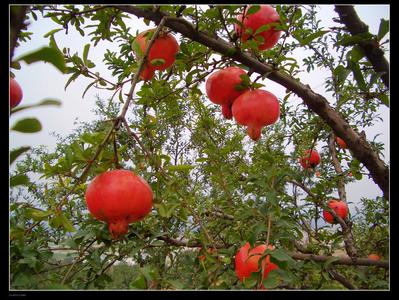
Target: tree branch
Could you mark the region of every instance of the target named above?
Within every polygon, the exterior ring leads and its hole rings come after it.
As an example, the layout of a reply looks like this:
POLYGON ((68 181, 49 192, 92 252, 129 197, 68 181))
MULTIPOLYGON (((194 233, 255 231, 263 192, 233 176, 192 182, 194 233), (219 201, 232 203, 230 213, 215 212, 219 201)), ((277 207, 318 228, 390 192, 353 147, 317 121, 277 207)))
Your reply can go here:
POLYGON ((22 29, 26 28, 27 25, 24 22, 26 15, 27 11, 29 10, 29 6, 23 5, 11 5, 10 8, 10 54, 9 52, 11 62, 14 54, 14 50, 17 44, 18 35, 22 29))
MULTIPOLYGON (((358 44, 364 52, 366 56, 373 66, 374 70, 378 73, 382 73, 381 78, 387 88, 389 88, 389 64, 384 56, 384 52, 376 41, 372 40, 367 40, 365 41, 360 41, 358 44)), ((364 23, 360 19, 352 5, 335 5, 335 10, 338 14, 342 23, 346 26, 351 35, 357 35, 367 33, 369 33, 368 26, 364 23)))
MULTIPOLYGON (((303 84, 286 73, 281 71, 276 70, 270 65, 265 64, 247 54, 241 52, 232 45, 219 38, 214 38, 204 33, 195 30, 194 26, 186 20, 181 18, 168 17, 165 23, 166 26, 192 40, 200 43, 223 55, 241 63, 247 66, 260 74, 266 74, 269 79, 280 84, 301 97, 306 105, 323 119, 346 143, 353 153, 356 158, 366 166, 375 182, 382 190, 385 198, 389 200, 389 169, 373 150, 367 141, 360 136, 329 104, 327 100, 323 96, 316 93, 307 85, 303 84)), ((165 13, 142 9, 134 6, 126 6, 123 5, 115 7, 125 12, 133 14, 140 18, 145 18, 151 20, 157 24, 167 15, 165 13)))

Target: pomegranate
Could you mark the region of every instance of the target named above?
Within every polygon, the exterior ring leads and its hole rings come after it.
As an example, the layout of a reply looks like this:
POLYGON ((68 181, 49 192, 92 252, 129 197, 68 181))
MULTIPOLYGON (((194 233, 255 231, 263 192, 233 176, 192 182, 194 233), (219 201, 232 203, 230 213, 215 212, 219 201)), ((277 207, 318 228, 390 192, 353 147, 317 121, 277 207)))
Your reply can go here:
POLYGON ((309 168, 313 168, 317 166, 320 162, 320 157, 319 153, 315 150, 313 150, 309 149, 304 152, 304 156, 299 160, 302 167, 306 169, 309 168))
POLYGON ((379 261, 380 260, 380 256, 374 253, 368 255, 368 259, 376 261, 379 261))
POLYGON ((150 186, 143 178, 128 170, 112 170, 100 174, 91 182, 87 188, 85 196, 87 205, 90 212, 96 219, 107 222, 109 226, 109 230, 113 238, 116 240, 128 232, 128 224, 142 220, 151 211, 152 207, 153 194, 150 186))
POLYGON ((261 137, 261 131, 264 126, 274 124, 279 117, 280 112, 279 101, 273 94, 267 91, 259 89, 255 89, 246 92, 239 96, 233 103, 232 108, 232 112, 235 119, 239 124, 247 126, 247 133, 255 142, 261 137))
MULTIPOLYGON (((153 44, 150 50, 147 58, 147 62, 143 71, 140 75, 141 78, 145 80, 151 79, 155 70, 164 70, 171 66, 175 61, 175 56, 179 50, 179 45, 175 38, 170 33, 166 33, 161 31, 158 35, 153 44)), ((139 34, 135 39, 132 44, 132 48, 137 58, 138 57, 142 57, 145 53, 147 47, 152 35, 155 31, 155 29, 149 29, 139 34)))
POLYGON ((23 92, 20 86, 17 81, 13 78, 10 77, 9 80, 9 95, 10 107, 11 109, 19 105, 23 97, 23 92))
MULTIPOLYGON (((250 278, 251 273, 260 271, 259 264, 259 260, 262 256, 266 249, 274 250, 274 246, 270 245, 266 248, 266 245, 260 245, 250 250, 250 244, 247 242, 244 246, 240 248, 235 257, 235 268, 236 274, 241 282, 246 278, 250 278)), ((268 255, 262 260, 261 265, 263 269, 263 280, 267 277, 270 271, 280 268, 275 264, 270 261, 270 256, 268 255)), ((264 289, 263 283, 260 289, 264 289)))
POLYGON ((233 66, 222 69, 212 73, 208 78, 206 82, 206 93, 209 98, 213 103, 218 104, 222 106, 222 113, 225 119, 231 119, 232 117, 231 107, 236 98, 244 93, 247 90, 242 90, 240 91, 236 89, 236 86, 240 84, 241 80, 240 75, 246 74, 246 71, 238 67, 233 66))
MULTIPOLYGON (((279 15, 275 9, 269 5, 260 5, 260 9, 253 14, 247 15, 247 12, 250 6, 244 10, 243 14, 239 15, 237 19, 244 24, 242 28, 240 24, 235 24, 235 29, 238 36, 241 36, 241 40, 244 42, 252 36, 245 32, 246 29, 251 28, 253 34, 262 26, 267 24, 279 22, 280 20, 279 15)), ((272 48, 277 42, 281 35, 281 31, 274 28, 276 27, 271 25, 271 28, 263 31, 252 37, 256 40, 260 40, 258 38, 259 36, 264 39, 261 44, 258 45, 259 50, 264 50, 272 48)))
POLYGON ((343 149, 347 149, 347 146, 344 140, 338 137, 336 137, 336 142, 338 143, 339 147, 343 149))
MULTIPOLYGON (((338 199, 331 199, 328 203, 328 207, 329 207, 334 210, 335 213, 339 216, 344 219, 347 217, 348 213, 348 207, 346 203, 345 202, 338 199)), ((333 215, 329 212, 325 210, 323 210, 323 217, 325 221, 332 224, 336 224, 337 223, 335 220, 333 215)))

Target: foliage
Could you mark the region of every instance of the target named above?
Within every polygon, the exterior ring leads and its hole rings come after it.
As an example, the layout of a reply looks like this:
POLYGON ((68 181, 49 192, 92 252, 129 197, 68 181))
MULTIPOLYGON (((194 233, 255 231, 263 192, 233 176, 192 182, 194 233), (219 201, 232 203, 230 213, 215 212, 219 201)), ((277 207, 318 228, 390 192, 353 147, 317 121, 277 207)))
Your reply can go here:
MULTIPOLYGON (((22 58, 28 63, 34 60, 49 61, 47 53, 55 55, 52 61, 66 74, 65 89, 82 75, 92 80, 82 95, 90 88, 111 89, 118 98, 95 99, 97 121, 81 124, 68 137, 60 137, 55 151, 48 151, 45 147, 13 149, 11 163, 23 152, 25 157, 17 161, 11 176, 10 197, 10 259, 11 287, 15 289, 236 289, 253 288, 256 280, 240 283, 234 273, 234 256, 238 249, 248 241, 252 244, 271 242, 278 250, 270 253, 272 259, 281 269, 271 272, 265 285, 268 289, 343 289, 342 285, 331 278, 330 269, 335 269, 361 289, 387 289, 389 274, 382 268, 335 265, 332 260, 322 263, 311 260, 293 260, 290 255, 296 248, 295 242, 303 242, 308 253, 330 256, 343 248, 344 238, 338 228, 321 222, 321 212, 326 202, 337 190, 338 182, 349 183, 359 179, 368 171, 347 151, 339 150, 337 156, 342 165, 343 173, 337 173, 331 161, 331 152, 327 144, 331 129, 290 92, 279 96, 281 113, 278 123, 263 129, 261 139, 255 143, 247 137, 244 127, 223 118, 217 106, 210 103, 201 87, 207 75, 218 69, 233 65, 243 66, 185 37, 179 37, 180 51, 173 66, 137 87, 126 118, 129 128, 139 140, 134 139, 124 126, 111 130, 126 98, 121 88, 130 88, 131 78, 141 62, 132 55, 131 44, 138 32, 124 21, 130 16, 115 7, 62 5, 31 6, 30 13, 34 19, 49 18, 56 23, 48 34, 49 46, 22 58), (121 240, 112 240, 105 223, 97 221, 88 213, 84 198, 87 183, 98 174, 117 167, 129 169, 139 174, 150 184, 155 196, 153 211, 145 220, 130 225, 128 234, 121 240), (82 56, 55 43, 55 33, 76 29, 82 36, 91 35, 91 43, 83 46, 82 56), (318 146, 322 163, 317 168, 321 176, 316 178, 312 170, 303 170, 297 161, 302 152, 314 146, 318 146), (95 71, 99 58, 90 57, 90 47, 99 47, 104 39, 117 44, 117 50, 104 49, 103 63, 108 67, 113 81, 95 71), (215 253, 206 253, 204 262, 198 259, 198 246, 210 247, 221 245, 215 253), (109 131, 111 136, 94 163, 93 158, 109 131), (64 258, 57 255, 62 247, 70 250, 64 258), (187 245, 171 242, 170 238, 187 241, 187 245), (298 190, 301 185, 308 187, 308 194, 298 190), (355 177, 346 176, 351 171, 355 177)), ((327 30, 321 27, 316 5, 275 5, 282 19, 280 42, 272 49, 262 52, 256 51, 256 42, 251 40, 244 43, 234 37, 233 25, 244 7, 234 6, 160 5, 158 9, 174 16, 180 15, 196 25, 197 29, 234 43, 240 49, 294 77, 323 68, 331 72, 324 84, 325 91, 331 93, 331 105, 358 131, 376 124, 380 118, 378 109, 388 104, 388 92, 364 56, 342 28, 327 30), (295 58, 296 49, 307 50, 302 62, 295 58)), ((389 255, 388 204, 385 198, 363 199, 358 211, 349 217, 356 246, 361 258, 378 249, 385 260, 389 255)), ((40 127, 31 120, 24 120, 14 125, 13 130, 32 132, 40 127)), ((385 145, 371 142, 374 152, 381 155, 385 145)), ((267 87, 269 83, 261 76, 250 83, 267 87)), ((383 20, 378 37, 385 36, 387 28, 383 20)), ((49 101, 38 105, 58 103, 49 101)))

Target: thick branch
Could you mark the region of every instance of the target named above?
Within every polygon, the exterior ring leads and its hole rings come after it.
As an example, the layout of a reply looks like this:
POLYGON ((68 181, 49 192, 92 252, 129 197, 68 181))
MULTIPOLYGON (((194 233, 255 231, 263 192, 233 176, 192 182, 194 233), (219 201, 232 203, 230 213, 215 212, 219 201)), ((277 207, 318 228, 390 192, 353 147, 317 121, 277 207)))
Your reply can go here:
POLYGON ((351 289, 353 290, 357 289, 356 286, 355 286, 343 276, 341 274, 336 271, 331 269, 329 272, 330 276, 335 280, 339 282, 344 286, 349 289, 351 289))
POLYGON ((18 37, 20 31, 26 27, 26 24, 24 22, 29 6, 15 5, 11 5, 10 8, 10 50, 9 54, 10 56, 10 60, 11 62, 14 54, 14 50, 16 46, 18 37))
MULTIPOLYGON (((364 52, 366 56, 373 66, 375 71, 382 74, 381 78, 387 88, 389 88, 389 64, 384 55, 384 51, 380 48, 378 43, 372 40, 368 40, 366 41, 362 41, 358 43, 364 52)), ((346 26, 351 35, 356 35, 360 34, 369 33, 368 26, 364 23, 360 19, 352 5, 336 5, 335 10, 338 14, 342 23, 346 26)))
MULTIPOLYGON (((335 132, 339 136, 344 140, 357 159, 364 164, 369 171, 373 179, 379 186, 383 192, 385 198, 389 200, 389 169, 373 150, 366 140, 362 139, 358 133, 330 106, 328 102, 323 96, 316 93, 308 86, 303 84, 284 72, 275 70, 272 66, 263 63, 247 54, 243 53, 230 44, 221 39, 217 39, 200 32, 196 31, 193 25, 184 19, 168 17, 165 23, 166 26, 192 40, 200 43, 223 55, 243 64, 260 74, 265 75, 271 80, 280 84, 301 97, 306 105, 323 119, 335 132)), ((121 10, 135 15, 140 18, 146 18, 158 24, 165 15, 164 13, 141 9, 134 6, 123 6, 115 6, 121 10)))
MULTIPOLYGON (((349 257, 335 257, 338 259, 330 264, 345 265, 354 265, 375 266, 385 268, 389 268, 389 262, 387 261, 377 261, 364 258, 359 258, 353 259, 349 257)), ((318 262, 325 262, 335 256, 324 256, 311 254, 295 253, 289 253, 289 254, 293 259, 298 260, 312 260, 318 262)))

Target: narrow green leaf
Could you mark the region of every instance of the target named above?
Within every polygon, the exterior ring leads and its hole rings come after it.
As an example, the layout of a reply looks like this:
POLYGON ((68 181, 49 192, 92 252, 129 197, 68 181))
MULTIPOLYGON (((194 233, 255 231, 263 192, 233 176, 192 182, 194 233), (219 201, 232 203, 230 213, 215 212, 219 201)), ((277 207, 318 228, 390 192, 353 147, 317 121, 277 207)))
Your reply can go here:
POLYGON ((28 185, 30 183, 29 178, 27 175, 23 174, 19 174, 19 175, 12 176, 10 179, 10 187, 14 187, 20 185, 28 185))
POLYGON ((354 63, 350 61, 348 63, 348 67, 351 69, 355 79, 359 87, 362 91, 367 91, 367 87, 362 73, 360 69, 360 67, 358 63, 354 63))
POLYGON ((42 128, 40 121, 35 118, 27 118, 17 122, 12 128, 12 130, 24 133, 32 133, 40 131, 42 128))
POLYGON ((260 5, 253 5, 247 10, 246 15, 249 15, 254 14, 260 10, 260 5))
POLYGON ((15 149, 10 152, 10 165, 22 154, 27 151, 31 149, 31 147, 27 146, 22 146, 22 147, 15 149))
POLYGON ((189 171, 195 167, 196 166, 188 165, 170 165, 169 167, 168 165, 168 170, 173 172, 174 171, 189 171))
POLYGON ((382 103, 388 107, 389 107, 389 96, 385 94, 379 94, 378 97, 379 101, 380 99, 382 103))
POLYGON ((344 66, 340 65, 334 69, 333 74, 333 75, 337 77, 339 83, 344 83, 348 75, 350 74, 351 70, 345 68, 344 66))
POLYGON ((65 91, 66 89, 71 82, 75 80, 76 80, 77 77, 81 75, 81 73, 79 72, 77 72, 73 74, 68 80, 64 88, 65 91))
POLYGON ((62 102, 56 99, 46 98, 39 102, 40 103, 29 105, 19 106, 15 108, 11 111, 11 115, 12 114, 19 111, 24 110, 31 108, 43 106, 61 106, 62 102))
POLYGON ((95 81, 91 83, 87 86, 82 95, 82 99, 83 99, 86 93, 90 88, 91 87, 97 82, 95 81))
POLYGON ((384 37, 389 31, 389 20, 381 19, 380 22, 379 29, 378 33, 377 38, 378 41, 382 40, 384 37))
POLYGON ((150 61, 150 64, 154 66, 160 66, 164 64, 165 64, 165 60, 163 59, 154 59, 150 61))
POLYGON ((47 219, 47 217, 54 213, 53 211, 45 211, 36 209, 32 209, 31 214, 32 219, 36 221, 41 221, 47 219))
POLYGON ((340 258, 338 257, 331 257, 329 258, 328 258, 324 264, 324 268, 327 269, 328 269, 330 265, 334 262, 339 261, 340 258))
POLYGON ((17 59, 15 60, 18 61, 24 61, 28 64, 30 64, 39 61, 44 61, 50 63, 60 71, 63 73, 65 72, 66 68, 64 57, 62 53, 57 49, 53 47, 48 47, 46 46, 32 52, 23 55, 17 59))
POLYGON ((60 31, 64 29, 62 28, 57 28, 59 29, 55 29, 50 31, 43 35, 44 38, 46 38, 50 36, 55 34, 55 33, 60 31))
POLYGON ((322 30, 315 32, 311 34, 305 38, 300 41, 300 42, 302 46, 307 45, 312 41, 317 38, 322 36, 328 32, 330 32, 327 30, 322 30))
POLYGON ((84 47, 83 56, 83 60, 86 66, 87 62, 88 54, 90 48, 90 44, 86 44, 84 47))

